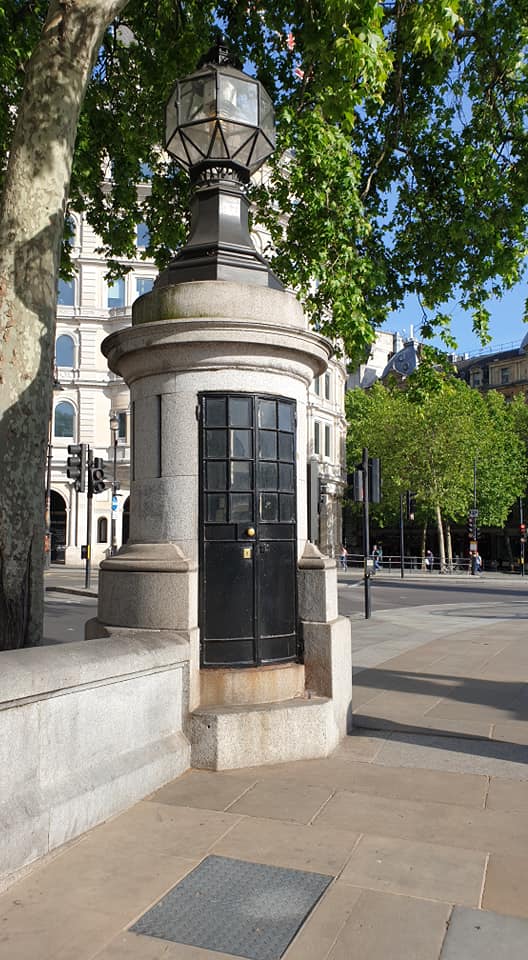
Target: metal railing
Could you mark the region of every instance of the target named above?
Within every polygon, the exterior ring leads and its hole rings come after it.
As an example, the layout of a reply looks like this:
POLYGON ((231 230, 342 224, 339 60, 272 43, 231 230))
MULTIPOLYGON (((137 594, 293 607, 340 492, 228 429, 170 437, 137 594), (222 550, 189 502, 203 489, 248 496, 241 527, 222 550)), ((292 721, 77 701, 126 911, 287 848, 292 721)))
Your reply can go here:
MULTIPOLYGON (((471 574, 471 560, 467 558, 455 558, 452 562, 441 565, 439 559, 434 560, 431 574, 471 574)), ((369 571, 375 574, 377 571, 390 574, 401 574, 401 555, 383 555, 377 568, 373 559, 369 558, 368 563, 369 571)), ((411 555, 404 557, 404 571, 410 573, 428 573, 424 557, 411 555)), ((364 565, 364 558, 362 554, 348 554, 346 560, 346 570, 362 570, 364 565)), ((345 566, 341 557, 337 557, 338 569, 344 570, 345 566)))

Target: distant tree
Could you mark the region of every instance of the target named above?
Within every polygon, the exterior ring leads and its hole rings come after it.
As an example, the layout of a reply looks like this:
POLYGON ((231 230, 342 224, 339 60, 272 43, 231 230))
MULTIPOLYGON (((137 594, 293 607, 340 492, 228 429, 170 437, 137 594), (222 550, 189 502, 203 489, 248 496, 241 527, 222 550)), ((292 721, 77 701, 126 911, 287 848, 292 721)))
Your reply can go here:
POLYGON ((347 395, 347 417, 349 425, 349 464, 356 462, 360 448, 367 445, 370 455, 382 458, 383 501, 380 507, 373 507, 374 516, 383 524, 395 521, 399 510, 399 495, 408 489, 416 493, 418 517, 436 523, 441 563, 446 562, 445 523, 464 522, 473 503, 474 463, 477 462, 479 525, 500 525, 504 523, 511 507, 526 485, 527 473, 523 445, 516 429, 514 412, 499 393, 491 392, 484 396, 459 380, 437 374, 435 389, 431 389, 430 369, 410 376, 405 388, 376 385, 368 391, 354 390, 347 395))

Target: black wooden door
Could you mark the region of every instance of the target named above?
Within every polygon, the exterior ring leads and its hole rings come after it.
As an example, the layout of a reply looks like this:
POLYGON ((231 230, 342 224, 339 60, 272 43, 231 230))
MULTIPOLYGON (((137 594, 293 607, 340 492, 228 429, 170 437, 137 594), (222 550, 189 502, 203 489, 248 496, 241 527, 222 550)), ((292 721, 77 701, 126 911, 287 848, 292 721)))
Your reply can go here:
POLYGON ((295 402, 278 397, 237 394, 208 393, 200 396, 201 448, 200 531, 201 549, 200 572, 200 618, 202 666, 245 666, 293 660, 297 657, 296 620, 296 569, 295 402))

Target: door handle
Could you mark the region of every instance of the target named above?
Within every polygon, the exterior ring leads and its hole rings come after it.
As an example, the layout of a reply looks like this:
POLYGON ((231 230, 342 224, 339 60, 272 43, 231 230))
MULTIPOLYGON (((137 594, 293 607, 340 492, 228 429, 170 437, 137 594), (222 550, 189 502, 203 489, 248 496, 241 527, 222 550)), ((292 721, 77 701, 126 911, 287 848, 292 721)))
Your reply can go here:
POLYGON ((246 535, 250 537, 254 537, 256 532, 254 528, 252 527, 248 527, 246 531, 246 535))

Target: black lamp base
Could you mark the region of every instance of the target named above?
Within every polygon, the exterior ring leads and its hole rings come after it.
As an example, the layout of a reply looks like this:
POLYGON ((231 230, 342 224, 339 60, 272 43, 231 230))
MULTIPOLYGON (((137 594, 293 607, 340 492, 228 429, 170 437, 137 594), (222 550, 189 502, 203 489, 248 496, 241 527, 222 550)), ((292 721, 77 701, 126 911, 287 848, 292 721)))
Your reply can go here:
POLYGON ((201 184, 196 188, 191 205, 191 229, 189 240, 157 280, 157 286, 202 280, 222 280, 256 284, 284 291, 283 285, 272 272, 267 261, 255 248, 249 232, 248 221, 249 205, 241 183, 227 178, 201 184))

